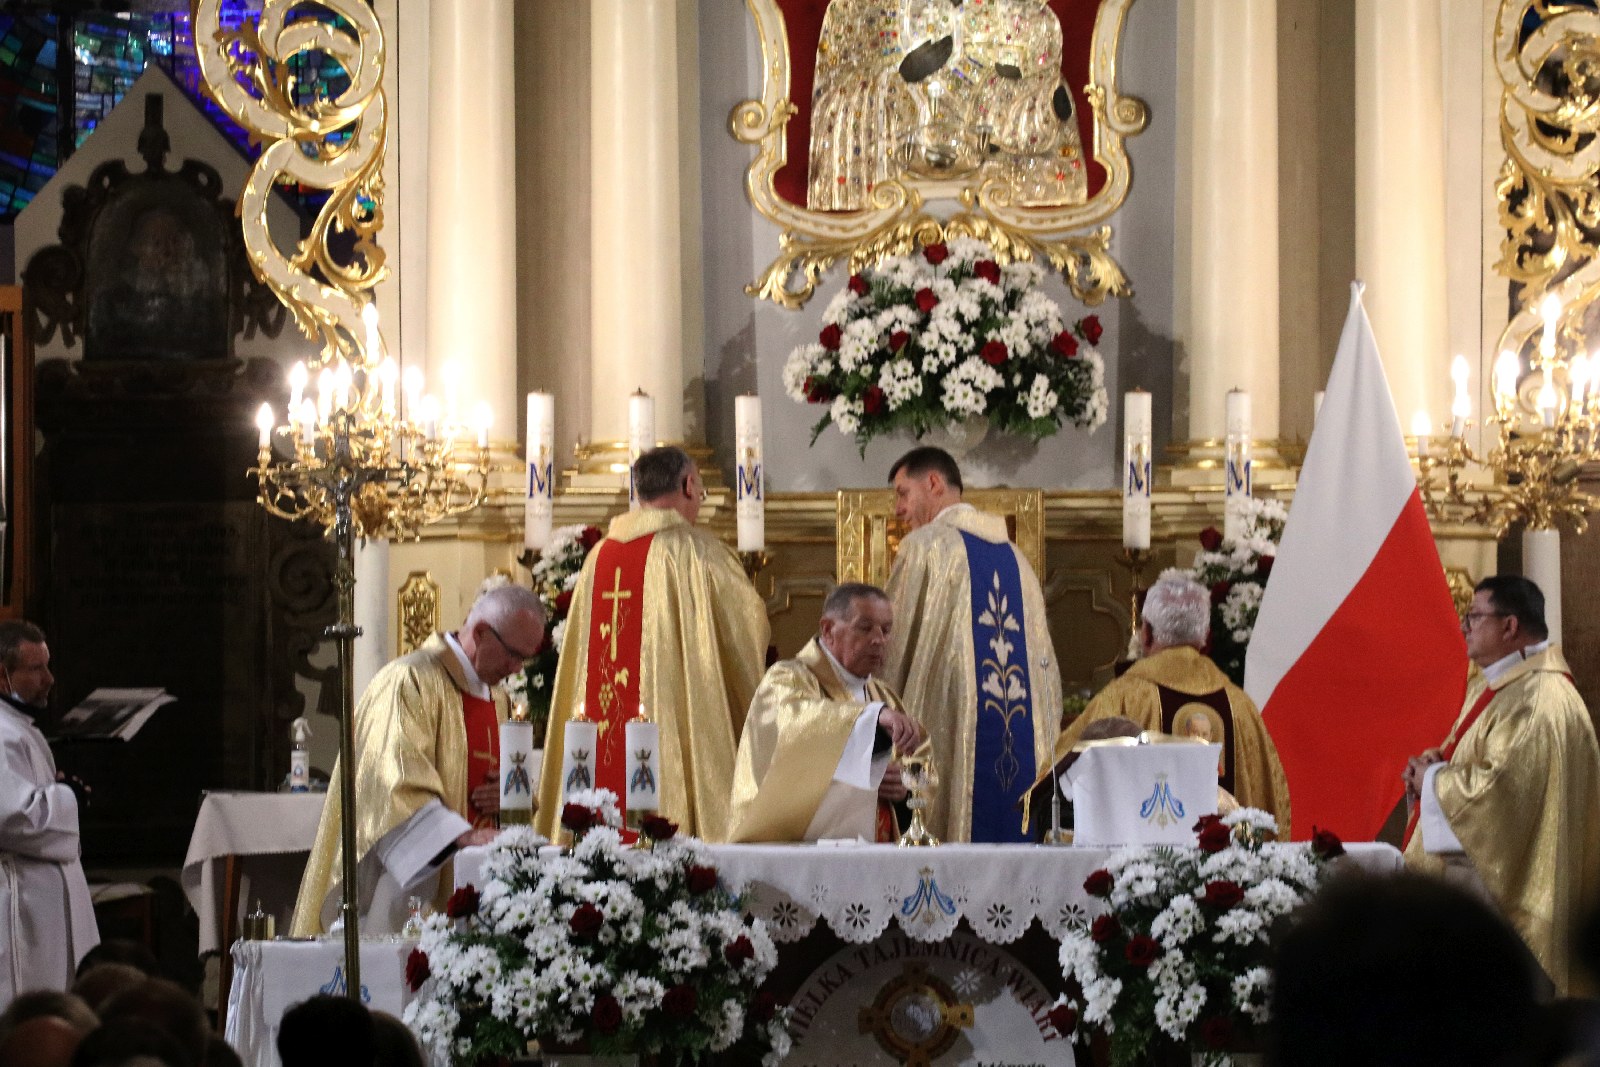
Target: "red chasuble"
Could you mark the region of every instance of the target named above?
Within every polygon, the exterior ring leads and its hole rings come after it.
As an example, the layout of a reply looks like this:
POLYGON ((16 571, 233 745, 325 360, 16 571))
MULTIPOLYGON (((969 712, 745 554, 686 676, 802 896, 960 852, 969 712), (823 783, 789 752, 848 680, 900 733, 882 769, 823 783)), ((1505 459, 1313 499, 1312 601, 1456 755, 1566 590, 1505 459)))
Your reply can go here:
POLYGON ((599 741, 594 787, 611 791, 617 796, 619 809, 625 807, 626 787, 625 723, 638 715, 640 704, 640 671, 645 565, 654 534, 623 542, 606 539, 597 547, 598 557, 593 579, 585 702, 586 716, 598 725, 599 741))
MULTIPOLYGON (((469 795, 473 789, 486 782, 497 782, 499 773, 499 735, 498 720, 494 703, 491 699, 481 699, 463 692, 462 696, 465 729, 468 742, 467 782, 469 795)), ((497 817, 479 811, 469 800, 467 816, 475 828, 492 828, 498 825, 497 817)))

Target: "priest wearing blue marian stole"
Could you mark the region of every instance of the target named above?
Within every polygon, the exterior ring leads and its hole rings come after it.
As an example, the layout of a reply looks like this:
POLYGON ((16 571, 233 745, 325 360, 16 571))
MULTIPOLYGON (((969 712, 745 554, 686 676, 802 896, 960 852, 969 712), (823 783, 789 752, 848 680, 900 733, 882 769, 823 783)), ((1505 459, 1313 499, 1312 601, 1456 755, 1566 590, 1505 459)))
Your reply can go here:
POLYGON ((1029 562, 1009 540, 1004 520, 963 503, 960 469, 948 452, 923 446, 904 455, 891 470, 897 516, 913 530, 901 543, 887 586, 896 621, 883 678, 919 713, 936 755, 939 780, 926 815, 932 832, 946 841, 1023 842, 1018 805, 1041 767, 1049 761, 1058 732, 1062 705, 1059 669, 1048 632, 1042 588, 1029 562))

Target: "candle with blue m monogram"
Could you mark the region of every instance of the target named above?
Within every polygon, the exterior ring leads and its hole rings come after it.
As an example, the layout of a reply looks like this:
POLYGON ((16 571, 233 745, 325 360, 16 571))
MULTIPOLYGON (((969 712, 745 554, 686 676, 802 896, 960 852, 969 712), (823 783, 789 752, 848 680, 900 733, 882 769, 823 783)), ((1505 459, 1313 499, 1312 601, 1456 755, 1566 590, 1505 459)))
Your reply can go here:
POLYGON ((1226 399, 1226 425, 1224 470, 1225 486, 1224 537, 1236 541, 1242 539, 1248 518, 1247 510, 1253 489, 1252 479, 1251 402, 1248 392, 1236 389, 1229 392, 1226 399))
POLYGON ((528 480, 524 520, 524 545, 531 550, 541 550, 549 543, 553 525, 553 501, 554 403, 552 394, 537 392, 527 394, 526 460, 528 480))
POLYGON ((735 422, 737 469, 736 504, 738 547, 740 552, 759 552, 765 548, 764 525, 764 461, 762 439, 762 410, 759 396, 746 395, 735 398, 735 422))
POLYGON ((1152 422, 1151 393, 1136 389, 1125 394, 1124 421, 1123 539, 1124 547, 1133 550, 1149 550, 1151 542, 1151 474, 1152 422))

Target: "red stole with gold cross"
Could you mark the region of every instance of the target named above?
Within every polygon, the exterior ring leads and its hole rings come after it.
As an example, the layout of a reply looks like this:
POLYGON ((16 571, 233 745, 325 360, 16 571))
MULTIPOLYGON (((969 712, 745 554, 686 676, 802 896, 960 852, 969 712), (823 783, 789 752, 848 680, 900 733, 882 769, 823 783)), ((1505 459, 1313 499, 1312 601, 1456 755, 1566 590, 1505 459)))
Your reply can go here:
POLYGON ((598 725, 599 742, 595 768, 595 787, 612 791, 622 808, 626 795, 625 722, 637 715, 640 707, 640 670, 645 566, 653 534, 626 541, 603 540, 599 546, 591 599, 585 708, 587 717, 598 725))

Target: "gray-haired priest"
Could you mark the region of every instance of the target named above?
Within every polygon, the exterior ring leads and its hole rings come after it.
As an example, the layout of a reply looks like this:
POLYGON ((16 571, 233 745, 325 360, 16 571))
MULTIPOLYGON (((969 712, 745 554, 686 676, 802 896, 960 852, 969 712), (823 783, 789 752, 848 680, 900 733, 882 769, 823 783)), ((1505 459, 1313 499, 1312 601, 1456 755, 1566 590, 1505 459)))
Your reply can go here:
POLYGON ((921 725, 902 708, 898 696, 878 678, 893 626, 893 611, 886 594, 875 586, 850 582, 836 588, 826 600, 817 636, 793 659, 781 661, 768 670, 753 698, 738 749, 731 806, 732 842, 837 839, 892 840, 896 831, 890 803, 905 797, 897 769, 891 771, 892 751, 914 751, 925 739, 921 725))

